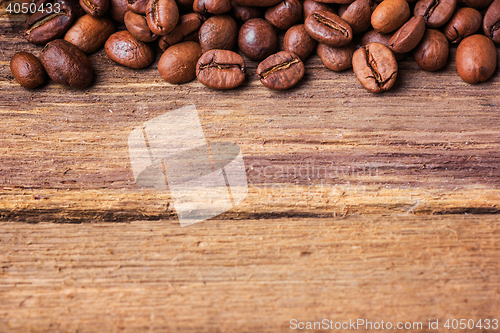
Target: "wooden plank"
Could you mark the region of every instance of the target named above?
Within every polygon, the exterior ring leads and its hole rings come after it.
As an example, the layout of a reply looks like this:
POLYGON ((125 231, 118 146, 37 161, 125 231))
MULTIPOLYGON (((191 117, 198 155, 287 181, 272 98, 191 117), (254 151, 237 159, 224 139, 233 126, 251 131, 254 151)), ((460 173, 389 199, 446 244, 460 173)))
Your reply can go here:
POLYGON ((427 333, 428 319, 439 320, 441 332, 447 319, 498 319, 500 304, 500 228, 497 216, 425 216, 402 215, 385 217, 310 218, 252 220, 211 220, 182 229, 176 221, 140 221, 129 223, 52 224, 0 223, 0 332, 289 332, 291 319, 305 322, 326 319, 340 322, 362 319, 378 322, 422 322, 427 333))
POLYGON ((290 331, 290 319, 304 321, 366 319, 376 322, 422 322, 426 331, 429 319, 439 320, 441 329, 447 319, 498 319, 500 292, 498 211, 500 203, 498 163, 500 159, 498 72, 489 82, 475 86, 463 83, 455 72, 453 48, 448 68, 436 73, 421 72, 410 57, 400 63, 397 87, 381 95, 370 94, 361 87, 352 72, 334 73, 325 69, 315 55, 306 62, 307 75, 299 86, 287 92, 270 92, 255 79, 256 62, 248 62, 248 80, 240 89, 224 92, 211 91, 195 81, 181 86, 166 84, 157 73, 156 63, 142 72, 115 65, 102 50, 90 56, 97 76, 93 85, 87 90, 71 90, 49 83, 34 91, 23 90, 13 80, 8 67, 9 58, 20 49, 38 53, 40 48, 26 43, 19 34, 20 21, 0 17, 0 221, 0 238, 0 332, 267 332, 290 331), (179 227, 169 191, 139 189, 134 183, 128 155, 127 137, 132 129, 157 116, 192 103, 196 106, 206 138, 210 141, 229 141, 241 146, 249 185, 248 197, 239 206, 213 219, 185 228, 179 227), (74 224, 14 223, 16 222, 73 222, 74 224))
POLYGON ((378 95, 369 93, 360 86, 352 72, 334 73, 324 68, 316 55, 306 62, 307 75, 297 88, 284 92, 273 92, 263 87, 255 76, 256 62, 248 62, 248 80, 241 88, 231 91, 211 91, 195 81, 182 85, 171 85, 163 81, 157 72, 156 63, 146 70, 133 70, 114 64, 102 50, 90 56, 95 68, 96 82, 86 90, 67 89, 51 82, 39 89, 27 92, 12 79, 8 65, 9 58, 19 50, 38 52, 40 48, 26 43, 19 34, 19 22, 8 25, 5 19, 0 23, 2 51, 0 61, 1 90, 0 119, 0 217, 5 220, 36 221, 40 219, 58 221, 81 220, 128 221, 146 217, 154 219, 175 218, 169 193, 141 190, 134 183, 128 155, 127 136, 133 128, 157 116, 186 105, 195 104, 208 141, 226 141, 238 144, 243 153, 250 190, 248 200, 221 218, 301 215, 332 216, 349 214, 436 213, 498 213, 500 203, 498 166, 500 161, 499 76, 495 75, 489 82, 477 85, 465 84, 455 72, 453 49, 447 69, 436 73, 428 73, 419 69, 410 57, 401 62, 397 86, 391 91, 378 95))

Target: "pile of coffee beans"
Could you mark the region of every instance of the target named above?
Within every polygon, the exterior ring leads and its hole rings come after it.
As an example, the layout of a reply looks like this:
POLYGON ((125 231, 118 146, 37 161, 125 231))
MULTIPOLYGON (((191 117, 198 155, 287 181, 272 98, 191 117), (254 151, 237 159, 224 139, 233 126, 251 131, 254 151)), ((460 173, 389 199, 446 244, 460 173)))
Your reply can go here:
POLYGON ((171 84, 181 84, 196 79, 211 89, 230 89, 238 87, 245 81, 245 58, 260 62, 257 68, 257 76, 265 87, 275 90, 290 89, 301 80, 305 72, 304 62, 314 50, 326 67, 333 71, 343 71, 351 67, 360 83, 368 90, 375 93, 389 90, 396 82, 399 62, 411 53, 419 67, 427 71, 441 70, 447 63, 451 44, 457 44, 456 66, 459 76, 469 84, 489 80, 497 66, 497 51, 494 43, 500 44, 500 0, 344 0, 78 0, 24 0, 36 4, 40 10, 27 19, 24 35, 29 42, 45 46, 40 53, 40 59, 29 53, 20 52, 11 59, 11 70, 17 81, 26 88, 34 88, 43 83, 46 75, 57 82, 70 87, 83 88, 92 83, 93 69, 87 55, 103 47, 109 58, 121 65, 138 69, 147 67, 154 61, 156 49, 163 52, 158 64, 158 71, 162 78, 171 84))

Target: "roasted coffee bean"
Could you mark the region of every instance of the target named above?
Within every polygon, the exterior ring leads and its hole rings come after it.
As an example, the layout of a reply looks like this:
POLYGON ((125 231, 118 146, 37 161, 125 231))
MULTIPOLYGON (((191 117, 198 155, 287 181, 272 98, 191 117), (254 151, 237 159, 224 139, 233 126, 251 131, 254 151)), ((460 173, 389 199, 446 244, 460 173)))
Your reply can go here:
POLYGON ((339 72, 348 69, 352 67, 352 59, 353 55, 356 50, 356 47, 352 42, 347 45, 342 47, 332 47, 325 44, 318 44, 316 51, 321 60, 325 67, 333 71, 339 72))
POLYGON ((293 53, 285 51, 281 51, 266 58, 258 65, 257 74, 261 82, 267 87, 274 90, 284 90, 289 89, 296 85, 302 78, 305 72, 305 66, 298 56, 293 53))
POLYGON ((287 30, 283 40, 284 46, 284 50, 295 54, 299 56, 303 62, 315 48, 317 42, 312 38, 310 36, 305 29, 304 24, 300 24, 294 26, 287 30))
POLYGON ((492 39, 495 43, 500 44, 500 0, 494 0, 488 8, 484 16, 483 23, 483 30, 486 36, 492 39))
POLYGON ((434 29, 427 29, 425 32, 423 37, 418 46, 413 51, 414 58, 417 64, 423 69, 429 71, 435 71, 444 67, 447 61, 449 52, 449 44, 445 35, 439 31, 434 29))
POLYGON ((431 28, 435 28, 440 27, 447 23, 453 14, 455 10, 457 4, 457 0, 420 0, 415 4, 414 13, 415 16, 423 16, 427 26, 431 28))
POLYGON ((348 44, 352 40, 353 36, 352 30, 350 26, 336 14, 324 11, 316 12, 309 16, 305 21, 305 28, 309 35, 317 41, 332 46, 343 46, 348 44))
POLYGON ((238 45, 240 50, 249 58, 253 60, 261 60, 272 54, 276 49, 278 45, 278 41, 276 33, 272 25, 264 19, 259 18, 255 18, 244 23, 240 29, 238 36, 238 45))
POLYGON ((371 0, 357 0, 349 5, 342 5, 339 9, 338 15, 351 26, 352 30, 355 35, 365 31, 370 27, 372 11, 371 6, 371 0))
POLYGON ((148 7, 149 0, 128 0, 127 6, 128 10, 138 14, 145 15, 146 15, 148 7))
POLYGON ((479 11, 473 8, 464 7, 458 9, 451 18, 448 22, 444 28, 444 32, 446 36, 451 43, 458 43, 464 38, 475 33, 480 29, 482 21, 482 16, 479 11))
POLYGON ((158 69, 163 79, 172 84, 178 84, 188 82, 192 80, 196 77, 196 65, 202 54, 200 44, 192 41, 188 41, 173 45, 166 50, 161 57, 158 64, 158 69))
POLYGON ((142 68, 146 67, 152 63, 154 59, 154 53, 149 45, 136 39, 127 31, 119 31, 110 36, 105 45, 105 50, 110 59, 124 66, 135 68, 142 68))
POLYGON ((22 86, 28 89, 35 88, 39 86, 44 82, 46 75, 45 69, 37 57, 30 53, 24 52, 20 52, 15 54, 12 58, 10 62, 10 68, 13 75, 18 83, 22 86))
POLYGON ((177 5, 174 0, 149 0, 146 16, 148 25, 152 33, 159 35, 164 35, 170 32, 174 29, 177 24, 179 17, 179 13, 177 5))
POLYGON ((302 5, 299 0, 284 0, 273 7, 268 8, 265 14, 265 19, 278 29, 282 30, 286 30, 302 18, 302 5))
POLYGON ((363 46, 373 42, 377 42, 381 43, 387 47, 392 36, 392 34, 382 34, 378 32, 375 30, 370 30, 363 35, 359 44, 363 46))
POLYGON ((226 50, 209 50, 200 57, 196 66, 196 76, 201 83, 209 88, 223 90, 235 88, 242 84, 245 79, 245 66, 243 58, 238 54, 232 51, 226 50))
POLYGON ((305 19, 315 12, 321 11, 325 11, 335 13, 334 9, 329 5, 324 3, 319 2, 312 0, 305 0, 303 3, 303 15, 304 19, 305 19))
POLYGON ((414 16, 409 20, 399 29, 394 33, 389 42, 388 46, 393 52, 401 54, 408 52, 415 48, 422 38, 426 29, 425 22, 422 16, 414 16))
POLYGON ((396 80, 398 69, 397 63, 393 53, 389 48, 380 43, 371 43, 361 47, 354 52, 352 62, 353 70, 361 84, 368 90, 375 93, 383 92, 390 89, 394 84, 396 80))
POLYGON ((203 14, 211 13, 212 14, 221 14, 229 12, 231 9, 231 4, 230 0, 194 0, 193 7, 193 11, 203 14))
POLYGON ((215 49, 232 50, 237 42, 238 31, 238 27, 234 19, 228 15, 215 15, 206 20, 200 28, 199 33, 199 41, 202 48, 202 52, 207 52, 208 50, 215 49))
POLYGON ((43 49, 40 54, 40 60, 47 73, 52 80, 58 83, 75 88, 85 88, 90 84, 93 78, 93 71, 92 64, 83 51, 82 51, 76 46, 62 39, 56 39, 56 40, 49 42, 43 49))
POLYGON ((99 17, 99 18, 86 14, 78 19, 72 27, 67 32, 64 37, 65 40, 77 46, 84 52, 88 54, 93 52, 102 47, 111 34, 115 32, 115 28, 112 20, 106 17, 99 17))
POLYGON ((93 16, 97 17, 101 16, 105 14, 109 7, 109 0, 80 0, 80 5, 85 11, 87 13, 93 16))
POLYGON ((74 12, 71 7, 63 3, 59 2, 60 7, 60 11, 56 13, 51 7, 44 7, 45 10, 34 13, 26 22, 24 34, 25 38, 30 42, 36 44, 45 44, 50 41, 61 37, 71 26, 75 17, 74 12))
POLYGON ((198 42, 198 33, 201 26, 205 20, 204 16, 198 13, 191 13, 180 16, 177 26, 169 33, 161 37, 158 42, 160 47, 163 51, 172 45, 179 43, 183 41, 194 41, 198 42))
POLYGON ((400 28, 409 18, 411 13, 410 8, 406 0, 383 0, 377 7, 373 12, 371 18, 371 23, 374 29, 382 34, 386 34, 394 31, 400 28))
MULTIPOLYGON (((360 44, 362 46, 366 45, 373 42, 378 42, 388 47, 389 46, 389 42, 393 34, 381 34, 375 30, 371 30, 366 33, 365 33, 361 39, 360 44)), ((407 55, 405 54, 401 54, 395 53, 395 56, 397 61, 401 61, 405 59, 407 55)))
POLYGON ((131 11, 129 11, 125 14, 124 21, 127 29, 133 37, 140 41, 145 42, 151 42, 157 39, 160 36, 152 33, 147 23, 146 17, 140 14, 135 13, 131 11))
POLYGON ((240 5, 244 6, 257 7, 270 7, 275 5, 281 1, 282 0, 233 0, 240 5))
POLYGON ((112 18, 114 20, 120 23, 124 23, 124 16, 125 14, 128 10, 127 4, 127 0, 109 0, 109 7, 108 12, 112 18))
POLYGON ((356 0, 315 0, 322 3, 333 4, 338 4, 340 5, 349 4, 355 1, 356 0))
POLYGON ((474 8, 479 10, 488 7, 492 2, 492 0, 462 0, 465 6, 474 8))
POLYGON ((233 1, 231 1, 232 9, 232 15, 237 19, 244 22, 254 18, 260 18, 262 15, 261 10, 257 7, 242 6, 233 1))
POLYGON ((495 71, 497 62, 497 54, 495 46, 490 39, 483 35, 476 34, 465 38, 460 43, 457 48, 456 57, 456 66, 459 76, 465 81, 469 83, 476 83, 485 81, 489 79, 495 71))

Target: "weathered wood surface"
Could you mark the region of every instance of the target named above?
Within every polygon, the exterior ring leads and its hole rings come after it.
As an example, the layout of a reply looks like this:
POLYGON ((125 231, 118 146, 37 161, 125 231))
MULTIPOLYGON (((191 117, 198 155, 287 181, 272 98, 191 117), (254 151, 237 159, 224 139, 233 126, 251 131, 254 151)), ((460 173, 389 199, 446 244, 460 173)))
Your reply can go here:
POLYGON ((290 318, 309 321, 327 318, 338 321, 360 318, 389 321, 414 321, 495 318, 500 307, 499 249, 500 163, 499 72, 487 83, 469 86, 455 74, 454 49, 446 69, 436 73, 422 72, 410 58, 401 63, 396 88, 378 96, 364 91, 351 71, 336 74, 325 69, 316 56, 306 61, 307 76, 297 88, 284 92, 269 92, 255 77, 256 63, 248 62, 248 79, 242 88, 225 92, 211 91, 195 81, 181 86, 168 85, 158 75, 155 64, 142 72, 115 65, 102 50, 90 56, 96 72, 95 83, 87 90, 69 90, 51 82, 31 92, 19 87, 10 74, 8 63, 12 54, 23 49, 38 53, 40 48, 28 44, 18 35, 19 24, 2 18, 0 27, 0 209, 0 293, 0 332, 266 332, 289 331, 290 318), (131 130, 152 118, 186 105, 195 104, 208 141, 232 141, 242 148, 250 190, 245 202, 214 219, 186 228, 179 227, 168 191, 143 190, 135 186, 128 156, 127 138, 131 130), (16 223, 21 222, 93 222, 84 224, 16 223))
POLYGON ((401 62, 396 89, 380 95, 371 94, 362 88, 351 71, 336 74, 324 68, 317 57, 307 60, 307 76, 297 88, 284 92, 274 92, 264 88, 255 76, 256 63, 249 61, 247 82, 239 89, 221 92, 208 89, 196 81, 182 85, 170 85, 161 79, 154 64, 144 71, 129 69, 113 63, 102 50, 90 56, 95 68, 95 83, 87 90, 69 90, 51 82, 39 89, 28 91, 20 87, 11 77, 8 61, 17 50, 29 50, 38 54, 40 48, 26 43, 20 36, 18 23, 9 25, 4 21, 2 28, 0 132, 0 217, 5 220, 37 221, 41 219, 56 221, 128 221, 140 218, 175 218, 167 193, 141 190, 134 184, 128 156, 127 138, 133 128, 159 115, 189 104, 196 105, 206 138, 210 141, 231 141, 241 146, 247 171, 249 194, 245 202, 226 214, 223 218, 246 218, 281 216, 332 216, 349 214, 434 213, 499 213, 500 118, 499 77, 496 73, 489 82, 473 86, 462 81, 455 72, 453 52, 446 70, 430 74, 419 69, 411 58, 401 62))
POLYGON ((364 319, 374 322, 422 322, 424 330, 412 330, 416 332, 437 332, 428 329, 428 319, 439 320, 441 333, 446 319, 498 319, 500 304, 500 228, 496 216, 408 216, 245 220, 211 220, 181 229, 175 221, 141 221, 129 223, 56 224, 49 223, 31 224, 5 222, 0 224, 0 332, 291 332, 289 320, 320 321, 325 318, 336 322, 364 319))

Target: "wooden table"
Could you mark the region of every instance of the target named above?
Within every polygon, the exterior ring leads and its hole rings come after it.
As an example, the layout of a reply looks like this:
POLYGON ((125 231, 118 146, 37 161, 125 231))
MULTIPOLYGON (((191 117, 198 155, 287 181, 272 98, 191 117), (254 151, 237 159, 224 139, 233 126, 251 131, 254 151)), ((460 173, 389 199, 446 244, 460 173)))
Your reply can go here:
POLYGON ((221 92, 209 90, 196 81, 174 87, 160 78, 155 64, 142 72, 115 65, 102 50, 90 56, 95 70, 95 83, 86 90, 67 89, 51 82, 31 92, 20 87, 10 74, 9 59, 20 49, 38 53, 40 48, 26 43, 19 34, 19 25, 3 16, 0 23, 0 332, 289 332, 294 323, 332 320, 332 325, 361 319, 375 323, 422 322, 424 331, 428 331, 429 321, 439 320, 440 332, 448 319, 499 319, 500 301, 500 172, 499 73, 486 83, 469 86, 457 76, 454 64, 454 48, 447 68, 434 74, 421 71, 410 57, 400 63, 397 85, 391 91, 377 95, 364 91, 351 71, 335 73, 324 68, 316 55, 306 61, 307 75, 295 89, 277 93, 264 88, 255 76, 256 62, 248 62, 248 79, 240 89, 221 92), (157 116, 190 104, 195 104, 207 140, 232 142, 241 146, 249 187, 248 196, 240 205, 215 218, 181 229, 168 191, 137 188, 130 167, 127 139, 131 129, 157 116))

